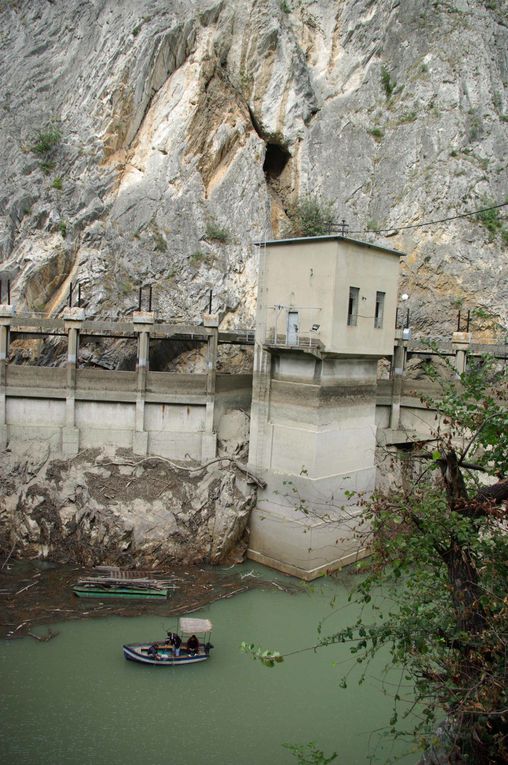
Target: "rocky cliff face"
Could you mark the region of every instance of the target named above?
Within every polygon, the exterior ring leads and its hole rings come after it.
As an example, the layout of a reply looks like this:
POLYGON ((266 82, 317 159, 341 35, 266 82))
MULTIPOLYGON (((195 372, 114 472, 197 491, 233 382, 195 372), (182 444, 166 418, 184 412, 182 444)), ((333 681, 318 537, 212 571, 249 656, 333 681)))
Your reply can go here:
POLYGON ((70 281, 79 281, 89 315, 119 316, 136 308, 138 286, 153 284, 155 308, 163 319, 199 319, 213 287, 213 309, 225 312, 224 325, 253 325, 257 260, 252 242, 283 233, 294 201, 308 193, 332 202, 335 220, 347 220, 352 237, 375 240, 408 253, 401 270, 416 331, 448 334, 454 327, 456 305, 481 306, 493 316, 488 325, 507 324, 506 226, 496 211, 488 228, 473 216, 422 228, 402 228, 504 202, 507 188, 508 3, 504 0, 439 0, 423 3, 419 0, 173 0, 1 0, 0 72, 2 97, 0 258, 13 277, 13 293, 18 307, 54 313, 62 308, 70 281))

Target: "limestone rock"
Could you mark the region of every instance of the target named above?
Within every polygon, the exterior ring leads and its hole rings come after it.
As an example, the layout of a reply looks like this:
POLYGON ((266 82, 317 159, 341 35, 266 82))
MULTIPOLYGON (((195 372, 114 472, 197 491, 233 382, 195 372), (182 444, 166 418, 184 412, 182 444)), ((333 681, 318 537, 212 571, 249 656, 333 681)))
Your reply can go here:
MULTIPOLYGON (((403 227, 459 215, 506 199, 508 34, 506 0, 489 3, 472 0, 423 4, 417 0, 389 3, 378 0, 234 0, 124 0, 34 2, 30 0, 4 0, 0 6, 1 153, 0 232, 1 268, 13 276, 13 295, 18 307, 56 315, 64 304, 70 281, 80 281, 87 314, 113 318, 135 310, 139 285, 154 284, 154 305, 160 318, 199 321, 213 287, 213 309, 224 312, 223 326, 253 325, 256 275, 255 241, 283 232, 292 204, 300 195, 312 193, 332 201, 336 221, 347 220, 352 237, 376 240, 408 253, 401 271, 415 332, 449 335, 455 325, 456 305, 484 308, 488 317, 473 323, 473 332, 494 332, 507 323, 506 224, 499 217, 489 229, 473 215, 421 228, 403 227)), ((97 349, 93 363, 121 366, 127 350, 97 349)))

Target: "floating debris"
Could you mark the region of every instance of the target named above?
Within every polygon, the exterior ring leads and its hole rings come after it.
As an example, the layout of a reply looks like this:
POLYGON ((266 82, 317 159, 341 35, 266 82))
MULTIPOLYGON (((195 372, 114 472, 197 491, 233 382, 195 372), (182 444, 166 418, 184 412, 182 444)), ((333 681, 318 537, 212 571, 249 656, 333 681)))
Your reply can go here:
MULTIPOLYGON (((114 597, 138 599, 143 598, 162 598, 166 599, 171 591, 177 588, 171 580, 164 580, 135 576, 99 576, 80 578, 72 588, 75 595, 79 597, 93 597, 97 598, 114 597)), ((132 574, 133 572, 121 572, 132 574)))
POLYGON ((11 561, 9 566, 0 571, 0 590, 4 590, 1 600, 0 623, 0 637, 11 639, 25 636, 37 626, 48 625, 69 620, 97 618, 111 616, 137 616, 158 614, 166 618, 201 610, 211 603, 239 595, 249 590, 259 589, 292 593, 302 592, 302 584, 287 576, 276 580, 264 578, 255 568, 252 576, 250 567, 235 566, 231 568, 194 566, 173 566, 154 571, 123 569, 113 566, 103 566, 92 569, 78 568, 74 566, 59 566, 36 561, 11 561), (159 583, 169 581, 172 587, 171 597, 140 598, 110 597, 105 593, 98 593, 96 597, 74 597, 73 588, 79 580, 91 580, 95 583, 99 577, 116 580, 123 586, 138 579, 154 579, 159 583), (37 583, 37 587, 25 587, 37 583))

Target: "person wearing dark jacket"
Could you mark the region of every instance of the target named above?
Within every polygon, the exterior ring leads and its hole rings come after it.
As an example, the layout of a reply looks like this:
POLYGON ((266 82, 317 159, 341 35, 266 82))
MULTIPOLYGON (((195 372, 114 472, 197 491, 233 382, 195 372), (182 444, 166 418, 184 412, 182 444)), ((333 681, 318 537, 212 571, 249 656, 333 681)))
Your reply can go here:
POLYGON ((199 641, 197 637, 193 633, 189 638, 186 645, 189 655, 194 655, 199 652, 199 641))
POLYGON ((171 633, 169 637, 173 652, 174 656, 180 656, 180 650, 182 641, 180 637, 177 633, 171 633))

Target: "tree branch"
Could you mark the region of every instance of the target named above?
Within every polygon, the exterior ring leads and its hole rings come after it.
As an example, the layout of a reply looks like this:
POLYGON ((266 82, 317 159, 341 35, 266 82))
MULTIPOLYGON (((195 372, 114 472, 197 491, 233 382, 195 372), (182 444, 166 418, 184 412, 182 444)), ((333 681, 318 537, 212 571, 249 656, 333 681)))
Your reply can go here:
POLYGON ((265 488, 266 484, 263 480, 251 472, 241 463, 232 457, 225 456, 216 458, 202 465, 191 466, 181 465, 174 462, 164 457, 153 455, 141 459, 137 461, 127 461, 97 462, 98 466, 117 465, 129 465, 134 467, 150 461, 159 461, 170 465, 174 470, 192 473, 197 473, 204 472, 210 465, 224 461, 232 463, 238 470, 244 474, 254 483, 260 488, 265 488))

